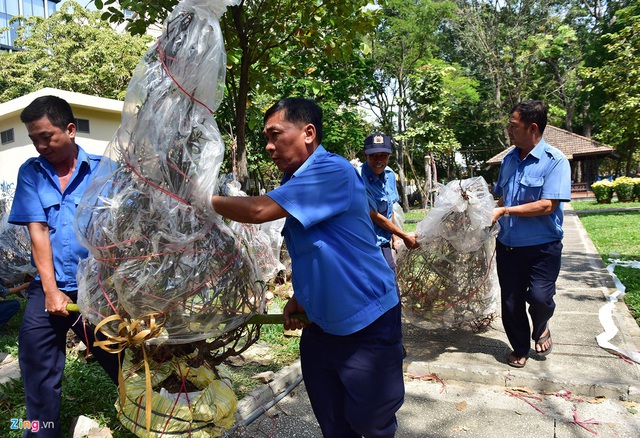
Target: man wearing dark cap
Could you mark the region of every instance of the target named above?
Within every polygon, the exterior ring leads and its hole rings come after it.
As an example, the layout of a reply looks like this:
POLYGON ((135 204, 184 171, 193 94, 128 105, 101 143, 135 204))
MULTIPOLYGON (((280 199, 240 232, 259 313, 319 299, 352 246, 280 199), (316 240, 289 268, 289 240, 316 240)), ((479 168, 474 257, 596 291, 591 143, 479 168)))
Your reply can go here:
POLYGON ((419 247, 415 235, 405 232, 394 223, 394 204, 400 199, 397 191, 395 174, 388 164, 389 159, 392 152, 390 138, 384 134, 376 133, 366 138, 364 143, 365 163, 360 167, 362 177, 365 183, 370 211, 370 217, 374 225, 374 231, 377 237, 377 244, 381 249, 390 268, 395 270, 395 263, 392 251, 392 239, 402 239, 407 247, 411 249, 419 247))

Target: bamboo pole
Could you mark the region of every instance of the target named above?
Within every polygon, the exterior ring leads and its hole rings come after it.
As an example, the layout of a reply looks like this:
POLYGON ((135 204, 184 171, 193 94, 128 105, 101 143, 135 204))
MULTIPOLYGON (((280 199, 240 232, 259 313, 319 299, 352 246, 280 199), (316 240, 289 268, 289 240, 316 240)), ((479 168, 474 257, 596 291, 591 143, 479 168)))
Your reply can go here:
MULTIPOLYGON (((257 324, 261 325, 268 324, 284 324, 283 314, 256 314, 247 320, 246 324, 257 324)), ((301 313, 299 314, 293 314, 292 317, 298 319, 307 324, 311 323, 305 313, 301 313)), ((77 304, 69 303, 66 307, 67 311, 72 312, 79 312, 79 308, 77 304)))

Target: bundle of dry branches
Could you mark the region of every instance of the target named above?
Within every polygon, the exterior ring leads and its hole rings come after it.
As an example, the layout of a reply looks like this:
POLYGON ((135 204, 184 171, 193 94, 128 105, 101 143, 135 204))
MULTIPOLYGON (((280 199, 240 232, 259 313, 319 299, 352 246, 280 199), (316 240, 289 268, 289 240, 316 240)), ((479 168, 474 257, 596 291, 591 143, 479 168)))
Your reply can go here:
POLYGON ((196 341, 210 340, 206 345, 199 345, 201 351, 210 351, 215 362, 244 348, 257 339, 257 328, 245 328, 245 322, 254 314, 264 311, 264 294, 261 277, 250 248, 252 243, 235 232, 211 209, 210 198, 217 190, 217 179, 225 147, 213 115, 222 100, 226 59, 218 18, 226 9, 227 1, 190 0, 181 3, 167 20, 162 34, 137 67, 127 91, 121 125, 107 149, 96 176, 80 202, 75 222, 76 232, 93 257, 80 264, 78 305, 85 319, 119 342, 127 344, 141 338, 133 334, 123 334, 127 327, 144 332, 154 325, 154 335, 144 340, 145 345, 184 345, 176 350, 194 350, 196 341))
POLYGON ((492 225, 492 213, 495 203, 482 177, 452 181, 445 186, 441 185, 434 206, 425 218, 415 227, 420 248, 414 250, 398 249, 397 276, 402 298, 404 315, 414 324, 428 328, 468 328, 479 330, 492 322, 496 308, 499 289, 494 259, 495 237, 498 225, 492 225))

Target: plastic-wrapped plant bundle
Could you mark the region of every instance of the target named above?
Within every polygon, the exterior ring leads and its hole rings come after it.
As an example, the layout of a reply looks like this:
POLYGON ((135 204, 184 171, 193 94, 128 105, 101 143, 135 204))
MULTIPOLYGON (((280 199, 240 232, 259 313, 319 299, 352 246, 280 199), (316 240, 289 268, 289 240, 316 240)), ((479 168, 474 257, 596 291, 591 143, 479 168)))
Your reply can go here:
POLYGON ((185 0, 179 4, 166 21, 161 35, 139 63, 127 90, 121 124, 106 150, 96 176, 81 200, 75 222, 76 234, 93 256, 81 264, 78 275, 79 287, 78 305, 85 319, 122 343, 131 342, 135 331, 147 331, 146 343, 183 344, 211 338, 233 343, 246 334, 242 326, 254 313, 263 313, 264 297, 259 274, 246 241, 237 236, 211 208, 210 199, 216 188, 219 169, 224 155, 224 145, 213 115, 223 96, 226 57, 218 19, 233 0, 185 0))
POLYGON ((397 275, 402 297, 403 313, 413 324, 427 328, 470 328, 477 330, 491 323, 497 308, 499 287, 495 263, 495 239, 500 225, 492 225, 492 214, 495 203, 483 177, 455 180, 445 186, 439 185, 440 190, 433 207, 425 218, 417 224, 416 233, 420 248, 413 250, 402 249, 398 251, 397 275))
POLYGON ((8 222, 9 211, 1 214, 0 223, 0 279, 7 285, 15 286, 23 283, 29 277, 35 277, 37 272, 31 261, 31 248, 29 235, 26 227, 10 224, 8 222))
MULTIPOLYGON (((283 237, 281 233, 285 223, 285 218, 259 224, 247 224, 231 221, 229 226, 248 243, 247 244, 251 249, 262 278, 266 282, 271 280, 281 271, 287 269, 279 259, 283 241, 283 237)), ((220 181, 221 192, 229 196, 247 196, 247 194, 241 190, 240 183, 235 180, 231 180, 226 176, 221 176, 220 181)))

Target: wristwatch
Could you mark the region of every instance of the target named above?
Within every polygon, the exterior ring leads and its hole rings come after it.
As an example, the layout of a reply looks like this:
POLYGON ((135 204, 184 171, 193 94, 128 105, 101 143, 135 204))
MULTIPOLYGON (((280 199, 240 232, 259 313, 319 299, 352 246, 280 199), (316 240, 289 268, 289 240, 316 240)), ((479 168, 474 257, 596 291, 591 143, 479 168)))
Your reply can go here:
POLYGON ((509 217, 510 215, 509 210, 507 206, 504 206, 504 212, 503 216, 505 217, 509 217))

